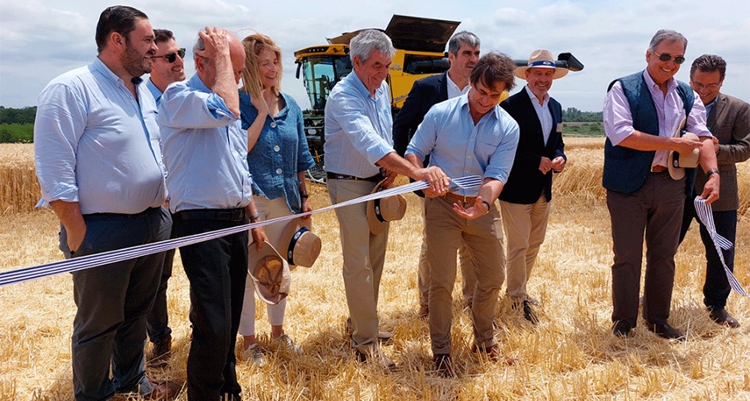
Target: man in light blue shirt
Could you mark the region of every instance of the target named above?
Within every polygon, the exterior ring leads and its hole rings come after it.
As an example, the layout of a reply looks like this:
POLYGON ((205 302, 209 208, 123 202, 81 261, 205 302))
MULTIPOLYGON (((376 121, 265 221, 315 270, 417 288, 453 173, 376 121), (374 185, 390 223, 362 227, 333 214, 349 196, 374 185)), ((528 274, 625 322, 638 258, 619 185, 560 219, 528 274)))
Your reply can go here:
MULTIPOLYGON (((238 92, 237 87, 245 62, 244 48, 237 38, 222 28, 206 28, 200 35, 193 49, 197 73, 187 81, 169 86, 162 96, 157 120, 162 129, 164 160, 169 172, 167 180, 174 223, 174 236, 181 237, 241 225, 258 218, 251 196, 251 178, 245 158, 247 153, 247 133, 241 129, 238 92)), ((183 265, 191 286, 191 303, 190 318, 193 328, 191 346, 187 364, 188 400, 239 400, 241 389, 236 376, 234 351, 244 294, 247 263, 248 232, 242 232, 180 248, 183 265)), ((261 245, 265 238, 262 229, 254 229, 253 238, 261 245)))
MULTIPOLYGON (((392 122, 388 86, 384 82, 395 50, 389 38, 381 31, 365 30, 350 40, 350 53, 354 71, 335 86, 330 95, 325 110, 325 166, 329 195, 332 203, 338 203, 369 194, 382 179, 384 188, 390 186, 397 174, 404 174, 416 180, 429 180, 434 194, 443 192, 448 183, 447 176, 438 168, 417 168, 396 154, 392 145, 392 122)), ((395 363, 380 351, 378 344, 379 329, 377 313, 378 290, 384 262, 388 228, 378 234, 371 233, 367 225, 366 202, 336 209, 343 252, 343 273, 350 318, 347 323, 352 332, 352 344, 360 361, 371 360, 387 369, 395 369, 395 363)))
MULTIPOLYGON (((34 132, 36 170, 42 193, 41 206, 49 206, 61 220, 60 248, 67 257, 75 257, 139 245, 167 239, 171 228, 170 216, 161 206, 165 200, 164 173, 151 137, 158 134, 155 103, 145 86, 141 84, 140 76, 150 71, 150 56, 155 54, 154 34, 146 14, 131 7, 115 6, 102 11, 96 30, 98 57, 88 66, 68 72, 51 81, 40 94, 34 132)), ((72 273, 76 308, 72 339, 73 390, 76 401, 109 399, 116 393, 139 392, 141 396, 164 398, 180 388, 152 384, 145 375, 143 347, 146 335, 146 318, 155 297, 161 273, 164 254, 160 253, 72 273)))
MULTIPOLYGON (((151 352, 148 356, 149 365, 155 367, 163 367, 167 364, 171 351, 171 329, 168 323, 167 293, 168 281, 171 276, 175 249, 171 249, 165 252, 164 263, 159 286, 153 306, 147 317, 147 329, 149 338, 152 344, 151 352)), ((155 41, 158 48, 156 55, 151 57, 151 72, 149 77, 146 81, 146 86, 153 96, 158 107, 162 94, 170 83, 185 80, 184 64, 185 48, 179 48, 171 31, 164 29, 154 29, 155 41)), ((162 161, 161 152, 161 137, 152 136, 153 147, 155 151, 159 149, 159 160, 162 161)))
MULTIPOLYGON (((406 158, 417 167, 422 167, 425 156, 430 155, 430 165, 439 167, 453 178, 480 174, 484 179, 480 189, 461 189, 425 200, 425 218, 430 276, 428 315, 434 363, 439 374, 450 377, 455 373, 451 361, 452 292, 456 275, 456 254, 460 245, 465 244, 471 254, 477 283, 474 290, 471 312, 474 329, 473 351, 483 353, 496 362, 502 358, 510 365, 514 360, 503 357, 493 334, 493 325, 500 287, 504 279, 505 263, 501 217, 494 204, 508 178, 513 162, 519 138, 519 127, 509 114, 497 105, 503 91, 513 89, 515 63, 505 55, 490 53, 479 59, 471 74, 471 88, 468 94, 436 104, 426 115, 407 148, 406 158)), ((429 188, 424 194, 434 195, 429 188)))

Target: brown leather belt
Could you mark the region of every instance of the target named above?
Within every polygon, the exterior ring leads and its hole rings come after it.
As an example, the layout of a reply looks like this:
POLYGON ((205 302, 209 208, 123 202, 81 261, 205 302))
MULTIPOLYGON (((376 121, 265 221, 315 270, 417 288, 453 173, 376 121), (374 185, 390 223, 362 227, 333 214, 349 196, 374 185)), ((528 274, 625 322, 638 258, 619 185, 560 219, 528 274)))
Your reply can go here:
POLYGON ((657 165, 651 167, 651 172, 655 173, 659 173, 663 172, 667 170, 667 167, 659 165, 657 165))
POLYGON ((476 200, 477 197, 465 196, 456 194, 449 192, 445 193, 447 194, 441 196, 448 201, 461 202, 465 205, 466 204, 474 204, 476 200))

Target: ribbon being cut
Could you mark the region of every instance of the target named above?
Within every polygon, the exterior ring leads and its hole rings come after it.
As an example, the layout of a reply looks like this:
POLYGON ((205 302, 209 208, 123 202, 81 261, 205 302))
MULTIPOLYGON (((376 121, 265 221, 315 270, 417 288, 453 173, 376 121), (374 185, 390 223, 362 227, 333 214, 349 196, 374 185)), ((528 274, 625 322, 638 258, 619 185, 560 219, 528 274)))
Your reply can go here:
MULTIPOLYGON (((312 211, 249 224, 178 238, 127 248, 116 250, 35 266, 0 273, 0 287, 58 274, 73 272, 148 255, 221 237, 254 228, 287 221, 301 217, 359 203, 425 189, 430 186, 425 180, 380 191, 344 202, 322 208, 312 211)), ((451 180, 451 186, 465 189, 478 188, 482 182, 482 176, 467 176, 451 180)))

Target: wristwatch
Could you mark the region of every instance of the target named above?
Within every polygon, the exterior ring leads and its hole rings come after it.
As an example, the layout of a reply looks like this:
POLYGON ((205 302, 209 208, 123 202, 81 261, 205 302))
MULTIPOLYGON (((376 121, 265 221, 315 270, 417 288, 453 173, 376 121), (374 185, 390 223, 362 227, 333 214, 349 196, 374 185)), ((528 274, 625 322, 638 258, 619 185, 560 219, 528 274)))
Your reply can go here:
POLYGON ((719 175, 719 170, 715 168, 713 168, 706 171, 706 177, 708 178, 712 175, 714 174, 719 175))
POLYGON ((488 214, 490 210, 490 206, 489 202, 488 202, 484 200, 482 200, 482 203, 487 207, 487 211, 483 214, 485 215, 488 214))

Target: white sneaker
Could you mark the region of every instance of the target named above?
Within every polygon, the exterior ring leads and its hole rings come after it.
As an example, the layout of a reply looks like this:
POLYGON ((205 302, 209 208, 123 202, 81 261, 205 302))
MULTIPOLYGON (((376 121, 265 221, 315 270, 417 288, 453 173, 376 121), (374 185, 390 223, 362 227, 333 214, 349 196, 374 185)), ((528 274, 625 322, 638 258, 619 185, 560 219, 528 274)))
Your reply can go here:
POLYGON ((263 354, 264 352, 262 348, 257 343, 252 345, 243 351, 242 355, 242 359, 249 362, 258 367, 263 367, 266 362, 265 358, 263 354))
POLYGON ((303 350, 301 346, 297 344, 286 334, 282 334, 282 335, 272 340, 274 343, 278 344, 279 348, 283 348, 292 353, 297 354, 302 354, 303 350))

